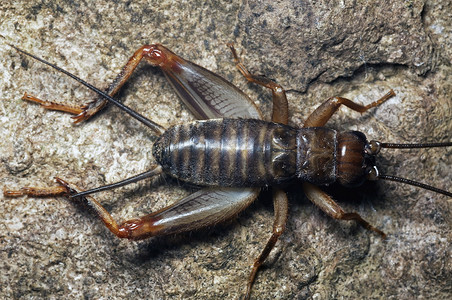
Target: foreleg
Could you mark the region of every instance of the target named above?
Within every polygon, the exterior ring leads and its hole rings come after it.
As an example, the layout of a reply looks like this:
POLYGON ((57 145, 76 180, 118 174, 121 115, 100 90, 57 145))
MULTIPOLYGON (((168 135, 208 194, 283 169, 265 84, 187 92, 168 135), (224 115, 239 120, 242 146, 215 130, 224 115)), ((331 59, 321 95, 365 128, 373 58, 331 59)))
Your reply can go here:
POLYGON ((330 98, 318 107, 316 108, 314 112, 309 115, 303 126, 304 127, 319 127, 324 126, 334 113, 338 110, 341 105, 344 105, 349 108, 355 111, 362 113, 373 107, 376 107, 395 95, 394 91, 391 89, 388 93, 379 99, 367 105, 361 105, 354 102, 346 98, 338 97, 334 97, 330 98))
POLYGON ((357 213, 348 213, 344 212, 342 208, 327 194, 318 187, 309 183, 305 182, 303 184, 303 189, 307 196, 310 201, 312 202, 328 215, 335 219, 342 220, 353 220, 368 230, 370 230, 380 234, 383 239, 386 238, 386 234, 380 230, 370 224, 366 221, 357 213))

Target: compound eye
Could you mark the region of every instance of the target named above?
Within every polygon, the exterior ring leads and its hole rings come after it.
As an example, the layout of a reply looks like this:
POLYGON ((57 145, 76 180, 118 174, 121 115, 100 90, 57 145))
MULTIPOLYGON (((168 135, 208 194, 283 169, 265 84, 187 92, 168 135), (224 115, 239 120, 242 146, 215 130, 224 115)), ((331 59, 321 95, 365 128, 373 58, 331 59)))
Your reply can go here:
POLYGON ((381 143, 378 141, 373 140, 366 144, 365 150, 367 154, 371 155, 375 155, 379 153, 381 148, 381 143))
POLYGON ((370 169, 366 170, 367 174, 366 175, 366 179, 371 181, 375 181, 379 179, 379 172, 376 166, 372 166, 370 169))

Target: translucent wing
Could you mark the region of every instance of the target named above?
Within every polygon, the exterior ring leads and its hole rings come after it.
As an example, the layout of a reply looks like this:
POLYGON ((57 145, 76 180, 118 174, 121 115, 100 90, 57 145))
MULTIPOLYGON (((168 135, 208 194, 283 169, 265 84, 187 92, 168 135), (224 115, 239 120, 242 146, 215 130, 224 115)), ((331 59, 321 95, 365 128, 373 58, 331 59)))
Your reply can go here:
POLYGON ((252 203, 257 197, 260 191, 260 188, 204 188, 184 198, 172 205, 157 212, 141 218, 142 221, 150 225, 153 229, 153 235, 163 235, 189 231, 217 224, 234 217, 252 203))
POLYGON ((262 115, 260 111, 251 99, 239 89, 221 77, 206 69, 188 61, 184 60, 176 64, 170 69, 165 69, 164 71, 167 78, 182 100, 194 115, 199 119, 224 118, 245 118, 262 119, 262 115))

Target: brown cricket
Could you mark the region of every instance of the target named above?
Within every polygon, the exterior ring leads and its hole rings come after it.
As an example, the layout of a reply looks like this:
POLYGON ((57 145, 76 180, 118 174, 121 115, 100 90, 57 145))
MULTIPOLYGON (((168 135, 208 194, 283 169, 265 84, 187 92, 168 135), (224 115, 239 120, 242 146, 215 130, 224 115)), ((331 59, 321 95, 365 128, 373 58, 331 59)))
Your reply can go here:
POLYGON ((310 115, 301 128, 288 125, 288 105, 284 89, 278 84, 264 77, 251 74, 240 61, 232 44, 229 45, 237 67, 247 80, 271 89, 273 97, 272 122, 264 121, 260 110, 249 97, 236 87, 218 75, 178 56, 160 44, 143 45, 136 51, 110 86, 104 92, 64 70, 12 45, 18 51, 46 64, 71 77, 99 94, 99 98, 85 105, 75 107, 47 101, 25 94, 23 99, 42 104, 44 108, 72 113, 76 122, 87 120, 110 102, 114 104, 153 130, 159 136, 153 147, 153 155, 158 163, 148 171, 117 183, 85 191, 57 177, 59 186, 47 188, 24 187, 18 190, 4 188, 4 196, 54 196, 61 195, 82 200, 92 207, 110 231, 118 237, 134 240, 189 231, 217 224, 236 216, 253 202, 258 196, 262 187, 273 186, 274 211, 274 223, 272 233, 259 257, 255 259, 247 284, 245 299, 250 299, 252 286, 259 268, 265 261, 284 229, 288 216, 288 199, 283 188, 292 183, 301 183, 308 198, 324 212, 335 219, 354 220, 367 229, 375 232, 385 238, 385 233, 368 223, 357 212, 347 213, 327 194, 320 187, 336 182, 345 186, 357 186, 368 180, 386 179, 410 184, 452 197, 452 193, 435 187, 395 176, 380 174, 375 164, 375 158, 381 148, 423 148, 452 146, 452 142, 420 144, 392 144, 375 141, 368 142, 364 134, 356 131, 342 132, 323 127, 341 105, 362 113, 381 104, 396 94, 392 90, 372 104, 364 106, 342 97, 333 97, 327 100, 310 115), (181 99, 199 120, 186 124, 176 125, 167 129, 148 119, 112 98, 129 78, 142 59, 161 69, 181 99), (159 211, 118 224, 104 208, 88 194, 117 187, 162 174, 202 187, 200 190, 159 211))

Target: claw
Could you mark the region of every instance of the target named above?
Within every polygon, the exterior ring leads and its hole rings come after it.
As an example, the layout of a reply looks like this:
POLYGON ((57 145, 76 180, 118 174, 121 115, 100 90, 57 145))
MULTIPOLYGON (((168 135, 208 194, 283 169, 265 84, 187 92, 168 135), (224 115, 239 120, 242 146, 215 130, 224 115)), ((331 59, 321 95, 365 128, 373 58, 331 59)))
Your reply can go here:
POLYGON ((70 117, 75 120, 74 121, 75 124, 88 120, 90 118, 99 111, 106 105, 107 101, 108 100, 95 100, 86 104, 81 107, 81 112, 79 112, 76 116, 70 117))

